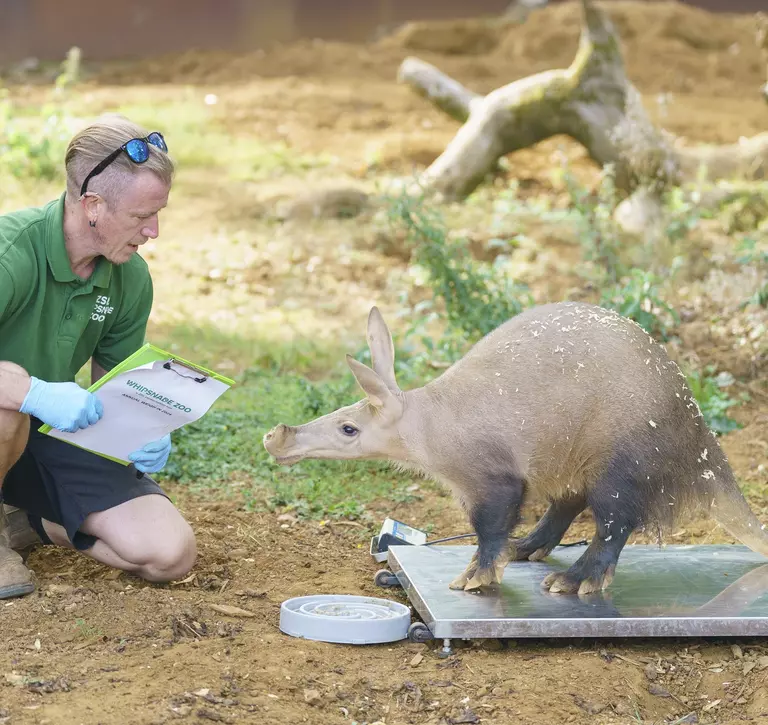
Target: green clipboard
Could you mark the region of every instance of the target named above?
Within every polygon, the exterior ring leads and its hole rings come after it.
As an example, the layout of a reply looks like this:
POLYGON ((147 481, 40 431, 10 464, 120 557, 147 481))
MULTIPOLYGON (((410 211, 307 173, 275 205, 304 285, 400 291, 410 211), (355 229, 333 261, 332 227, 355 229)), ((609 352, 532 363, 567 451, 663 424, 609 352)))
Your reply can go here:
MULTIPOLYGON (((199 372, 207 377, 213 378, 231 387, 235 385, 235 381, 155 346, 147 342, 146 344, 108 372, 86 390, 93 393, 115 376, 141 366, 160 361, 170 361, 195 371, 199 372)), ((83 449, 95 454, 126 466, 125 461, 111 457, 89 449, 83 449)), ((46 434, 52 430, 52 426, 45 424, 38 429, 41 433, 46 434)), ((71 441, 65 441, 70 444, 81 447, 71 441)))

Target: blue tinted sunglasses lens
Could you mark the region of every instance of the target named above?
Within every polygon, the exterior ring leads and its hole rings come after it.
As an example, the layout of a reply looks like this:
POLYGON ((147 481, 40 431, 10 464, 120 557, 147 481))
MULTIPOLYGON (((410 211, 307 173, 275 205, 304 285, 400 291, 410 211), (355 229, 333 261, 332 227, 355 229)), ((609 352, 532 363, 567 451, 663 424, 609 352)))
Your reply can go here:
POLYGON ((167 145, 164 140, 163 136, 157 132, 152 132, 147 138, 148 142, 155 146, 164 152, 168 151, 167 145))
POLYGON ((149 149, 145 141, 137 139, 133 139, 126 144, 126 151, 131 160, 137 163, 142 163, 146 162, 149 156, 149 149))

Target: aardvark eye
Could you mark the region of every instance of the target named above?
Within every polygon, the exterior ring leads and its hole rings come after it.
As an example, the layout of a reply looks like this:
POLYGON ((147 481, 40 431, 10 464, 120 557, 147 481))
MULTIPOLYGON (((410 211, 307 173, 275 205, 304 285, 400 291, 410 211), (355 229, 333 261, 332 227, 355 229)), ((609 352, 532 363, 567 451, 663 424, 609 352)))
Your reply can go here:
POLYGON ((343 434, 350 437, 355 436, 359 432, 358 429, 350 425, 345 424, 340 428, 343 434))

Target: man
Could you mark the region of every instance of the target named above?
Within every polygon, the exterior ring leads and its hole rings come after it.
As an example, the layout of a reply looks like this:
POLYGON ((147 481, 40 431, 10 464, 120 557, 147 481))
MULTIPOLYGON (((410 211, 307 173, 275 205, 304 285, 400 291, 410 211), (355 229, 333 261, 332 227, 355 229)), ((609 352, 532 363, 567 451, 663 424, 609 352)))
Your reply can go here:
POLYGON ((132 466, 123 466, 37 431, 44 422, 62 431, 74 431, 97 423, 103 413, 102 401, 73 382, 78 369, 90 361, 93 382, 143 345, 153 296, 152 281, 145 261, 136 253, 141 245, 159 234, 158 214, 167 205, 174 169, 163 137, 118 116, 104 118, 78 133, 69 143, 65 160, 67 180, 65 194, 48 205, 0 216, 0 500, 16 509, 0 505, 0 599, 26 595, 34 590, 33 577, 14 548, 30 541, 30 524, 43 543, 74 548, 100 562, 159 583, 181 577, 190 570, 196 557, 195 537, 189 525, 148 474, 163 469, 172 446, 169 436, 131 454, 132 466))

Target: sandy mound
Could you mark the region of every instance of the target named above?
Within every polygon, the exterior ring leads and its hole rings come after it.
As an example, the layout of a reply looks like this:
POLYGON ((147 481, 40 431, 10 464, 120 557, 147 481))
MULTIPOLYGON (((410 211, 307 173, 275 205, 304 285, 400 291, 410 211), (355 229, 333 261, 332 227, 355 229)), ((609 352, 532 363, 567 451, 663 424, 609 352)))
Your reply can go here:
MULTIPOLYGON (((306 40, 245 54, 195 51, 133 63, 105 63, 96 79, 101 82, 135 82, 138 73, 157 82, 227 85, 256 79, 289 76, 394 79, 399 62, 408 54, 418 54, 482 90, 542 70, 569 66, 577 48, 582 11, 578 2, 569 1, 534 12, 522 26, 506 25, 492 18, 408 23, 393 35, 367 45, 306 40)), ((600 4, 612 17, 621 36, 630 77, 643 92, 670 91, 752 96, 764 81, 764 65, 755 42, 756 22, 753 14, 715 14, 675 2, 644 2, 640 0, 614 0, 600 4)))

